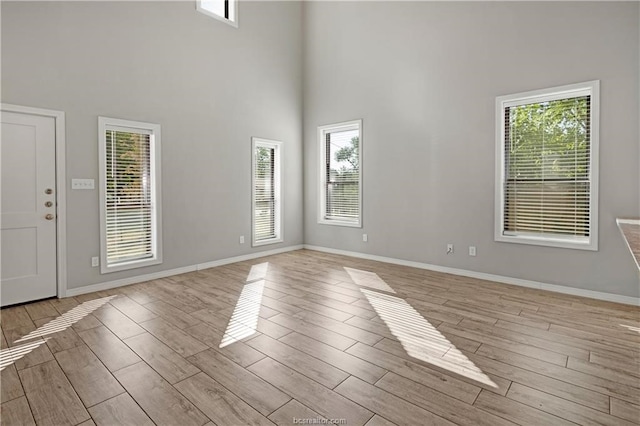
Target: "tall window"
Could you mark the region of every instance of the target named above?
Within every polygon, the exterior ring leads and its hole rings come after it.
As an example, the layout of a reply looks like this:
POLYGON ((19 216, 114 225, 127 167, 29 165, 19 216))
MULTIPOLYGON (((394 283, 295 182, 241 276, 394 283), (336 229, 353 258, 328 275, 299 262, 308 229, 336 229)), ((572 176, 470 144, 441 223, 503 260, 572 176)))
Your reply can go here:
POLYGON ((319 127, 318 134, 320 149, 320 200, 319 223, 346 226, 361 227, 362 193, 362 167, 361 163, 362 153, 362 120, 348 122, 319 127))
POLYGON ((197 10, 200 12, 225 22, 237 28, 237 14, 238 0, 198 0, 196 3, 197 10))
POLYGON ((281 220, 281 181, 280 174, 281 152, 281 143, 264 139, 252 138, 253 147, 252 174, 252 212, 253 246, 257 246, 275 243, 282 241, 281 220))
POLYGON ((498 172, 496 182, 496 240, 500 241, 583 249, 597 250, 597 157, 598 153, 599 83, 596 81, 544 90, 497 97, 497 138, 498 172))
POLYGON ((160 215, 160 125, 99 117, 100 165, 101 269, 102 273, 117 271, 162 263, 160 215))

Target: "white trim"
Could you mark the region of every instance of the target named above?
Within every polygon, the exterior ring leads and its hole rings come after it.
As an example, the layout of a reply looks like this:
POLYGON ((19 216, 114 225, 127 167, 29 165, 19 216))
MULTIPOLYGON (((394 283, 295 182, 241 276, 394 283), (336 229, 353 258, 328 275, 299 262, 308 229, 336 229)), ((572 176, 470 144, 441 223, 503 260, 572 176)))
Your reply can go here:
POLYGON ((588 96, 592 94, 592 84, 598 80, 589 82, 573 84, 546 89, 542 89, 501 96, 500 97, 503 101, 503 106, 508 107, 559 100, 575 97, 588 96))
POLYGON ((282 155, 282 142, 256 137, 252 137, 251 172, 251 221, 252 247, 256 247, 279 243, 283 242, 283 237, 282 214, 283 208, 281 171, 282 155), (255 208, 256 204, 255 195, 255 182, 256 148, 259 146, 274 150, 274 185, 275 197, 274 215, 275 237, 266 240, 256 241, 255 230, 255 208))
POLYGON ((67 298, 93 292, 107 290, 119 287, 171 276, 225 265, 229 264, 302 249, 311 250, 347 256, 388 263, 480 279, 518 286, 537 289, 613 302, 631 305, 640 306, 640 297, 632 297, 588 290, 509 277, 434 265, 418 262, 380 256, 305 244, 258 252, 164 271, 76 288, 67 290, 67 298))
POLYGON ((317 135, 317 140, 319 152, 318 169, 318 203, 317 220, 319 224, 349 227, 362 228, 363 204, 363 160, 362 156, 363 150, 363 119, 358 119, 350 121, 326 125, 318 126, 317 135), (326 178, 326 172, 325 168, 326 160, 326 143, 324 135, 328 131, 345 131, 347 130, 358 130, 359 136, 358 156, 359 164, 358 204, 359 210, 359 216, 357 221, 352 221, 330 220, 325 218, 326 204, 325 184, 326 178))
POLYGON ((496 97, 495 112, 496 139, 495 154, 496 161, 495 168, 494 241, 503 242, 563 248, 598 251, 598 202, 599 150, 599 113, 600 97, 599 80, 585 82, 496 97), (545 235, 507 235, 503 232, 504 228, 504 183, 505 175, 504 122, 505 118, 504 113, 506 107, 587 95, 591 95, 590 116, 590 157, 589 176, 590 190, 589 194, 590 206, 589 238, 584 240, 568 237, 549 237, 545 235))
POLYGON ((198 264, 173 269, 127 278, 80 287, 67 290, 67 296, 72 297, 98 291, 102 291, 124 286, 191 272, 198 271, 224 265, 273 255, 303 249, 303 244, 293 246, 264 251, 198 264))
POLYGON ((233 27, 238 28, 238 6, 239 0, 232 1, 233 12, 229 14, 235 18, 233 20, 217 14, 209 10, 202 7, 202 1, 198 0, 196 2, 196 10, 199 12, 223 22, 233 27))
POLYGON ((118 119, 98 116, 99 166, 100 248, 100 267, 103 274, 160 264, 163 262, 162 228, 161 151, 161 126, 157 124, 118 119), (150 135, 150 154, 152 206, 152 245, 153 257, 149 259, 134 260, 109 266, 107 260, 106 213, 106 132, 107 128, 118 131, 131 132, 137 132, 150 135))
POLYGON ((633 297, 589 290, 516 278, 460 269, 429 264, 387 257, 343 250, 304 244, 305 249, 359 258, 411 267, 462 276, 497 282, 501 283, 549 291, 559 293, 637 306, 640 306, 640 297, 633 297))
POLYGON ((119 287, 172 276, 192 272, 197 270, 196 265, 180 268, 179 268, 148 274, 127 278, 84 286, 76 288, 68 289, 67 294, 68 297, 73 297, 78 295, 100 291, 103 291, 119 287))
POLYGON ((233 257, 199 264, 197 265, 197 269, 200 270, 212 268, 229 264, 273 255, 293 251, 304 249, 304 245, 296 245, 292 246, 285 247, 264 251, 257 252, 233 257))
POLYGON ((67 293, 67 263, 66 240, 66 147, 65 112, 61 111, 15 105, 11 104, 1 103, 0 108, 3 111, 50 117, 54 119, 55 127, 55 136, 56 200, 56 225, 57 289, 57 297, 65 297, 67 293))

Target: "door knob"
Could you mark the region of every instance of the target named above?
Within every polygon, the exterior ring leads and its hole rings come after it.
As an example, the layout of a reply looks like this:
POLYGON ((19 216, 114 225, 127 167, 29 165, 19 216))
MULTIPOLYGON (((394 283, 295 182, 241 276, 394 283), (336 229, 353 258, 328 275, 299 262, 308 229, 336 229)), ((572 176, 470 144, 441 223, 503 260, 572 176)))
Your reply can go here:
POLYGON ((45 194, 52 194, 53 192, 54 191, 50 188, 48 188, 45 190, 45 194))
POLYGON ((49 220, 53 220, 54 219, 54 215, 52 214, 47 214, 45 217, 45 219, 49 220))
POLYGON ((53 205, 54 204, 50 201, 46 201, 48 202, 45 202, 45 206, 48 207, 52 207, 53 205))

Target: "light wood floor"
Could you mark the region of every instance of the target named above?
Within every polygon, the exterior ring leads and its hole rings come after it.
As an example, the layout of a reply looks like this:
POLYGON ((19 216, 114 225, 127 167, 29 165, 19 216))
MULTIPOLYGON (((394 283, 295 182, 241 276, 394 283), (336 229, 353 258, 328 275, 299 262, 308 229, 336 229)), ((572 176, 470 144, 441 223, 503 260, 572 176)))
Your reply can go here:
POLYGON ((344 419, 344 425, 436 424, 487 425, 640 424, 640 312, 638 308, 311 251, 302 250, 67 299, 45 301, 1 310, 2 344, 1 424, 81 425, 242 425, 293 424, 295 419, 344 419))

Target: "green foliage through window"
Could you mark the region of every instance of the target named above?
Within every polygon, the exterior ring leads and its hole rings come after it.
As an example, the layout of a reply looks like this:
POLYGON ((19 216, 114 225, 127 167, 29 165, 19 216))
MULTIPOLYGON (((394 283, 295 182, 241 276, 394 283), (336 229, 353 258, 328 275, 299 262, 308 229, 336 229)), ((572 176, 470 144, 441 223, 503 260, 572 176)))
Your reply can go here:
POLYGON ((589 96, 583 97, 528 104, 511 107, 506 110, 507 131, 506 136, 509 163, 508 164, 508 179, 587 179, 589 171, 589 96))
POLYGON ((326 159, 326 218, 357 222, 360 215, 360 203, 359 199, 360 183, 359 130, 347 130, 343 131, 327 132, 325 137, 326 159))
POLYGON ((533 233, 569 235, 588 238, 590 220, 589 203, 591 151, 590 142, 590 96, 580 96, 543 102, 529 103, 506 107, 504 111, 505 153, 504 210, 504 231, 514 233, 533 233))
POLYGON ((110 130, 106 131, 106 213, 107 260, 109 264, 121 263, 134 259, 141 259, 153 257, 152 242, 152 198, 150 153, 151 149, 151 137, 147 134, 110 130))

